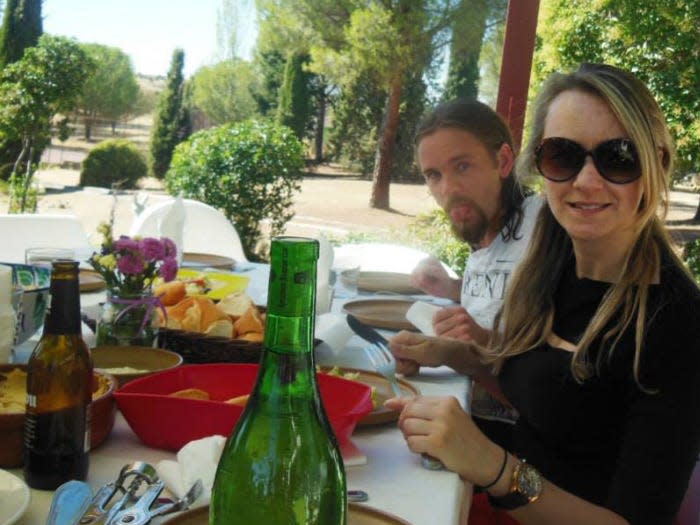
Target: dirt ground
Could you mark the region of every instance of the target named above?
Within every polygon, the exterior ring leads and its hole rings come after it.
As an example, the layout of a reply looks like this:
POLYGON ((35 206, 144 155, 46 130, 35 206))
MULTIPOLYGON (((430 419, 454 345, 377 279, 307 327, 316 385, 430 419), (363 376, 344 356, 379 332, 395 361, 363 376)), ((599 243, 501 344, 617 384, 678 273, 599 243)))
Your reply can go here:
MULTIPOLYGON (((312 236, 322 233, 326 235, 341 238, 352 232, 374 232, 404 228, 419 214, 437 206, 423 184, 392 184, 390 191, 391 211, 372 209, 368 206, 372 183, 332 167, 305 178, 301 191, 294 200, 295 217, 288 225, 286 234, 312 236)), ((100 222, 108 220, 114 199, 106 190, 98 188, 82 188, 78 185, 79 175, 76 170, 53 169, 39 171, 36 176, 37 183, 46 191, 39 198, 39 213, 74 214, 81 218, 86 232, 92 235, 100 222)), ((163 191, 161 184, 155 178, 144 181, 142 190, 121 192, 116 196, 115 219, 115 234, 127 234, 133 220, 137 200, 148 206, 170 197, 163 191)), ((687 191, 672 191, 671 198, 670 228, 681 242, 700 236, 700 227, 683 223, 693 216, 697 207, 699 194, 687 191)), ((0 213, 7 211, 7 196, 0 196, 0 213)), ((93 238, 93 243, 98 243, 100 239, 93 238)))
MULTIPOLYGON (((436 206, 424 185, 392 184, 390 192, 391 211, 370 209, 368 205, 371 192, 371 182, 334 169, 330 174, 309 176, 303 182, 301 191, 294 200, 295 217, 288 225, 286 234, 310 236, 322 233, 328 236, 343 237, 350 232, 373 232, 404 227, 412 221, 417 214, 430 210, 436 206)), ((78 185, 79 175, 76 170, 53 169, 38 171, 35 178, 44 191, 39 200, 38 213, 74 214, 80 217, 87 233, 94 232, 100 222, 108 220, 115 198, 106 190, 99 188, 82 188, 78 185)), ((170 197, 165 193, 160 182, 154 179, 147 179, 140 191, 122 191, 116 196, 115 217, 115 234, 127 234, 133 220, 136 201, 142 202, 145 198, 147 207, 170 197)), ((0 212, 7 211, 7 196, 0 196, 0 212)))

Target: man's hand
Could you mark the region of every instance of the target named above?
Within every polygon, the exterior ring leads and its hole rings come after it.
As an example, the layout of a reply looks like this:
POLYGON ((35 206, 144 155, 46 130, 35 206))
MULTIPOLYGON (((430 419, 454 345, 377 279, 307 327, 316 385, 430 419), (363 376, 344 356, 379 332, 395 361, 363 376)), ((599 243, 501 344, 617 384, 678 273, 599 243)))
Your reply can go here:
POLYGON ((411 284, 420 289, 427 294, 439 297, 448 298, 456 302, 460 302, 461 280, 451 278, 441 263, 437 258, 431 256, 419 262, 411 274, 411 284))
POLYGON ((436 335, 440 337, 447 337, 461 340, 467 342, 475 342, 482 346, 487 346, 490 336, 490 331, 480 326, 469 314, 462 306, 450 306, 438 310, 433 316, 432 322, 436 335))
POLYGON ((436 367, 446 365, 463 374, 470 375, 482 372, 486 368, 481 363, 480 356, 474 346, 459 340, 438 337, 434 337, 412 332, 402 331, 389 340, 389 346, 397 361, 397 371, 406 375, 413 375, 418 373, 419 366, 436 367))

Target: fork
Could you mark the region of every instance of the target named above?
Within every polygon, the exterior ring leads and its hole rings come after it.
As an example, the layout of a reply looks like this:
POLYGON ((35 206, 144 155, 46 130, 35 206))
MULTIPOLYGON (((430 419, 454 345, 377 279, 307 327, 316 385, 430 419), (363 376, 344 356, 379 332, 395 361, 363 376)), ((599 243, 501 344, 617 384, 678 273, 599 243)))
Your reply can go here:
MULTIPOLYGON (((396 362, 394 356, 386 346, 379 343, 372 343, 371 345, 363 348, 363 350, 374 367, 379 373, 389 381, 396 397, 402 397, 403 394, 398 383, 396 376, 396 362)), ((441 470, 445 469, 443 463, 438 459, 426 453, 421 453, 421 465, 428 470, 441 470)))
POLYGON ((379 374, 386 378, 390 384, 396 397, 401 397, 403 393, 397 380, 396 375, 396 361, 389 349, 385 346, 377 343, 374 343, 369 346, 364 347, 363 350, 371 363, 379 374))

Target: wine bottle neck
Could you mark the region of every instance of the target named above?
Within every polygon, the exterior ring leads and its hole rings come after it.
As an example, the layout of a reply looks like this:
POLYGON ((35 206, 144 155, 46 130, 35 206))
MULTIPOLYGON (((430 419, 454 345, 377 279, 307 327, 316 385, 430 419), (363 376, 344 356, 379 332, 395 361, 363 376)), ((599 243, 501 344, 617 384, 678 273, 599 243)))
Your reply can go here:
POLYGON ((79 285, 76 264, 75 271, 56 271, 55 266, 50 287, 50 301, 45 320, 43 334, 48 335, 58 335, 81 334, 80 304, 79 285))

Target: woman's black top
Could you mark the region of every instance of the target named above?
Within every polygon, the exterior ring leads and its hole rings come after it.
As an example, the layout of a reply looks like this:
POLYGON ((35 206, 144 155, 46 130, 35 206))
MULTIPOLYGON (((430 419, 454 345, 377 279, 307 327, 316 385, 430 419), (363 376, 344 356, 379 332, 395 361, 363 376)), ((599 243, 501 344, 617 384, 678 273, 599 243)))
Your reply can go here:
MULTIPOLYGON (((669 263, 662 268, 660 284, 651 286, 646 329, 639 368, 642 389, 633 377, 634 327, 627 330, 609 360, 603 359, 598 373, 579 384, 571 373, 572 352, 545 345, 509 359, 503 366, 499 379, 502 390, 521 415, 514 428, 513 452, 538 468, 546 478, 558 486, 582 498, 615 511, 633 524, 670 524, 674 520, 700 449, 700 293, 697 287, 681 270, 669 263)), ((573 257, 558 286, 555 301, 554 333, 569 342, 577 343, 610 284, 576 278, 573 257)))

